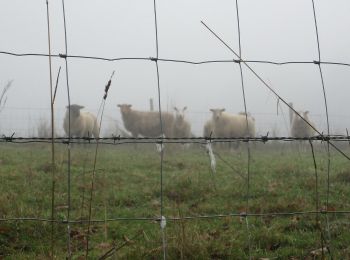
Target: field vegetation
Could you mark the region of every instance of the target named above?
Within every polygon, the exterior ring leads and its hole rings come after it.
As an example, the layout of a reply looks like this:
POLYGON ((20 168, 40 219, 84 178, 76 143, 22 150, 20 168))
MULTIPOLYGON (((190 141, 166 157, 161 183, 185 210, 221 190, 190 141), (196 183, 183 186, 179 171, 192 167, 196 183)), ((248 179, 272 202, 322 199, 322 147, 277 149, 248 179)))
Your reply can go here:
MULTIPOLYGON (((180 145, 170 144, 165 147, 162 169, 163 182, 161 202, 161 157, 154 144, 99 145, 92 201, 92 220, 101 220, 90 225, 89 258, 96 259, 110 250, 109 259, 159 259, 163 258, 162 234, 159 221, 162 206, 167 221, 165 230, 167 259, 248 259, 250 255, 254 259, 322 259, 322 249, 328 240, 329 247, 323 251, 325 259, 350 259, 350 214, 333 212, 350 210, 350 162, 331 149, 330 175, 328 183, 326 145, 314 142, 316 169, 309 144, 267 142, 250 145, 251 157, 249 169, 249 187, 247 175, 248 167, 247 149, 244 143, 237 151, 214 147, 217 164, 216 173, 212 174, 209 157, 204 146, 197 144, 187 148, 180 145), (314 210, 325 211, 328 198, 328 214, 316 214, 314 210), (245 211, 257 215, 244 218, 245 211)), ((24 144, 0 143, 0 259, 46 259, 50 257, 51 247, 51 223, 40 219, 51 219, 52 182, 51 148, 49 144, 24 144), (19 220, 15 218, 34 218, 34 220, 19 220)), ((78 222, 70 224, 70 236, 67 232, 68 164, 67 145, 57 143, 55 157, 55 196, 54 253, 56 259, 64 259, 67 254, 67 241, 69 237, 73 259, 82 259, 85 254, 88 224, 78 221, 88 219, 95 144, 75 145, 71 148, 71 167, 70 190, 71 206, 69 218, 78 222)), ((341 148, 349 155, 349 148, 344 143, 341 148)))

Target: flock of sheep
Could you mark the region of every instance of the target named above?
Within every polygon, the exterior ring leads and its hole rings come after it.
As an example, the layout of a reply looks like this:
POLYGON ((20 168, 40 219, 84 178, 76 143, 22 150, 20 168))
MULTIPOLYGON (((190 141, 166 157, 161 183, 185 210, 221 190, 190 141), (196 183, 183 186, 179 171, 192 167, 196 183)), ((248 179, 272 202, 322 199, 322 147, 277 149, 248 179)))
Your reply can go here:
MULTIPOLYGON (((134 110, 130 104, 118 104, 121 114, 125 129, 130 132, 133 137, 160 137, 163 133, 165 137, 184 138, 193 137, 190 123, 186 120, 185 115, 186 107, 180 110, 174 106, 174 113, 165 112, 145 111, 134 110)), ((215 138, 228 137, 255 137, 256 133, 255 126, 255 119, 249 114, 242 113, 235 114, 227 113, 224 108, 221 109, 210 109, 212 116, 205 124, 203 130, 203 136, 208 137, 210 136, 215 138)), ((96 116, 89 112, 81 111, 84 107, 79 105, 73 105, 67 106, 63 127, 67 136, 76 137, 88 137, 92 136, 99 138, 99 131, 96 116), (69 124, 69 114, 71 119, 69 124)), ((310 137, 315 134, 314 125, 310 120, 308 116, 309 111, 299 111, 299 116, 292 111, 293 104, 290 102, 290 114, 290 136, 299 138, 310 137)))

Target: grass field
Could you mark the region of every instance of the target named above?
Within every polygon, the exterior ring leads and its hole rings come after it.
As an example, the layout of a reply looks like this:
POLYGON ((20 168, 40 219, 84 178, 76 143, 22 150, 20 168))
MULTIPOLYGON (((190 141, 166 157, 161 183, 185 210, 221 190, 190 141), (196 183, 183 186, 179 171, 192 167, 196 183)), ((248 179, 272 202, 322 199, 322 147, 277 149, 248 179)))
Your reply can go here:
MULTIPOLYGON (((327 259, 350 259, 350 214, 325 214, 261 215, 265 213, 307 212, 316 210, 316 174, 310 146, 298 147, 295 143, 271 143, 252 145, 249 186, 249 197, 247 187, 247 149, 243 146, 237 151, 219 150, 215 148, 217 164, 216 175, 211 172, 209 156, 204 148, 198 145, 185 149, 176 145, 166 145, 163 164, 163 215, 168 219, 165 230, 167 259, 249 259, 249 251, 253 259, 267 258, 274 259, 321 259, 322 237, 330 241, 329 252, 324 253, 327 259), (229 216, 206 218, 181 219, 185 217, 212 216, 220 214, 240 214, 246 212, 247 204, 249 213, 261 214, 247 217, 229 216)), ((95 259, 116 247, 110 259, 159 259, 163 258, 162 234, 158 220, 128 220, 128 218, 159 218, 161 206, 160 155, 153 145, 138 144, 134 145, 100 145, 98 153, 92 205, 92 220, 103 220, 90 226, 89 258, 95 259), (104 221, 112 218, 127 218, 118 221, 104 221)), ((51 219, 52 170, 51 163, 51 148, 49 144, 18 144, 2 143, 0 147, 0 232, 0 259, 46 259, 50 257, 51 243, 51 222, 16 220, 4 221, 4 219, 27 217, 51 219)), ((70 220, 83 220, 88 218, 95 145, 84 146, 75 145, 71 151, 71 201, 70 220)), ((67 167, 67 150, 65 145, 56 145, 55 219, 63 222, 54 223, 54 250, 56 259, 65 259, 67 252, 67 205, 68 194, 67 167)), ((350 163, 336 152, 331 150, 331 166, 329 188, 329 211, 350 211, 350 163)), ((325 209, 327 196, 327 154, 324 145, 315 144, 315 150, 318 182, 317 187, 320 210, 325 209)), ((70 236, 73 259, 80 259, 85 255, 87 224, 72 223, 70 236)), ((343 144, 342 149, 349 154, 349 148, 343 144)))

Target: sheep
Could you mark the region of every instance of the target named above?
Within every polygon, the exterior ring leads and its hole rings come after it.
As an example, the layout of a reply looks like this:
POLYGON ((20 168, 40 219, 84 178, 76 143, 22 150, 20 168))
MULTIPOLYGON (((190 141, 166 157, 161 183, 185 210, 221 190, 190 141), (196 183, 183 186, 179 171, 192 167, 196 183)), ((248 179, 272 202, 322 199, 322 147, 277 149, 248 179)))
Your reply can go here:
MULTIPOLYGON (((213 127, 212 129, 214 137, 255 137, 255 120, 252 116, 243 114, 236 114, 236 115, 225 113, 225 108, 221 109, 209 109, 212 113, 212 117, 213 127)), ((238 148, 238 144, 234 146, 238 148)))
POLYGON ((192 136, 191 131, 191 126, 189 122, 185 120, 185 116, 184 114, 187 107, 185 106, 181 111, 176 107, 174 107, 175 113, 175 119, 173 129, 173 136, 177 138, 188 138, 192 136))
POLYGON ((298 111, 298 113, 303 117, 301 118, 300 116, 296 115, 292 109, 294 104, 290 103, 289 102, 290 109, 289 107, 290 125, 290 133, 292 137, 299 138, 307 138, 312 137, 315 133, 314 127, 314 123, 310 121, 309 116, 308 118, 309 111, 298 111))
POLYGON ((127 131, 131 132, 132 136, 136 138, 140 135, 147 137, 157 137, 163 134, 167 137, 172 137, 173 133, 174 116, 170 113, 162 112, 162 125, 163 133, 161 132, 160 121, 160 117, 159 112, 148 111, 150 112, 133 110, 131 109, 132 105, 128 104, 118 104, 121 113, 124 126, 127 131))
POLYGON ((245 137, 243 136, 254 137, 255 135, 255 119, 249 115, 246 117, 245 113, 240 113, 236 115, 225 113, 225 108, 221 109, 209 109, 213 113, 212 117, 213 127, 214 133, 216 137, 245 137), (248 130, 247 127, 247 119, 248 121, 248 130))
POLYGON ((205 124, 203 130, 203 135, 204 137, 208 137, 212 136, 214 129, 214 123, 212 119, 209 119, 205 124))
POLYGON ((80 111, 84 106, 73 104, 69 106, 66 106, 67 110, 65 116, 63 126, 65 132, 68 137, 69 133, 69 120, 70 122, 70 133, 71 137, 89 137, 93 135, 96 139, 99 137, 99 133, 96 116, 89 112, 80 111), (69 110, 70 112, 70 121, 69 118, 69 110))
MULTIPOLYGON (((178 138, 189 138, 194 136, 191 132, 191 127, 190 123, 186 120, 185 119, 185 112, 187 109, 186 105, 182 110, 180 110, 176 107, 174 107, 175 113, 175 120, 173 126, 173 137, 178 138)), ((189 143, 187 143, 183 145, 183 148, 187 148, 189 147, 189 143)))

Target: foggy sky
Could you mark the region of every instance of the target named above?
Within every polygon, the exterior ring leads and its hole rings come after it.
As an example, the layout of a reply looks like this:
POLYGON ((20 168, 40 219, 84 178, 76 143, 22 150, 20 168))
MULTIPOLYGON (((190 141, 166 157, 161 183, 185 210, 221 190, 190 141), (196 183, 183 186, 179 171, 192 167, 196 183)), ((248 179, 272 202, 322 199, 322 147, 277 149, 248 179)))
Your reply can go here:
MULTIPOLYGON (((149 0, 107 1, 74 0, 65 2, 68 43, 68 55, 95 56, 109 58, 133 57, 147 58, 156 56, 156 48, 153 1, 149 0)), ((242 58, 248 60, 291 61, 318 61, 317 45, 312 6, 312 1, 302 0, 239 0, 242 58)), ((157 1, 157 12, 159 47, 159 58, 194 61, 217 60, 231 60, 237 58, 213 36, 200 22, 203 21, 222 37, 227 44, 238 52, 238 37, 235 1, 191 0, 157 1)), ((159 62, 161 105, 163 110, 171 110, 173 106, 188 106, 188 116, 197 135, 201 134, 203 124, 210 117, 209 108, 223 108, 232 113, 244 111, 239 66, 235 63, 215 63, 199 65, 165 62, 159 62)), ((116 105, 122 103, 131 103, 135 109, 149 110, 149 98, 153 98, 158 109, 158 94, 155 62, 130 60, 110 62, 68 58, 68 66, 71 103, 84 105, 88 111, 97 112, 102 99, 104 87, 112 72, 116 71, 107 101, 103 126, 107 128, 117 120, 121 124, 120 113, 116 105)), ((5 109, 0 113, 0 135, 15 132, 20 136, 31 134, 41 117, 49 120, 50 108, 49 69, 47 57, 17 57, 0 54, 0 88, 10 80, 15 80, 7 95, 8 99, 5 109)), ((294 103, 296 110, 308 110, 319 131, 326 131, 325 107, 319 70, 317 65, 285 65, 249 64, 252 68, 286 100, 294 103)), ((19 53, 48 53, 46 10, 46 1, 11 0, 0 2, 0 51, 19 53)), ((350 2, 345 0, 315 0, 322 61, 350 63, 350 39, 349 35, 350 15, 350 2)), ((276 97, 265 87, 243 66, 243 71, 248 111, 256 118, 257 129, 260 134, 276 129, 279 134, 285 134, 288 129, 287 107, 282 106, 284 115, 276 111, 276 97)), ((332 65, 322 65, 332 131, 345 133, 345 129, 350 127, 349 112, 350 107, 349 96, 350 68, 332 65)), ((65 53, 62 7, 61 1, 49 1, 52 54, 65 53)), ((62 134, 62 123, 65 107, 68 103, 64 59, 53 57, 53 78, 54 82, 60 65, 62 69, 55 103, 57 131, 62 134)))

